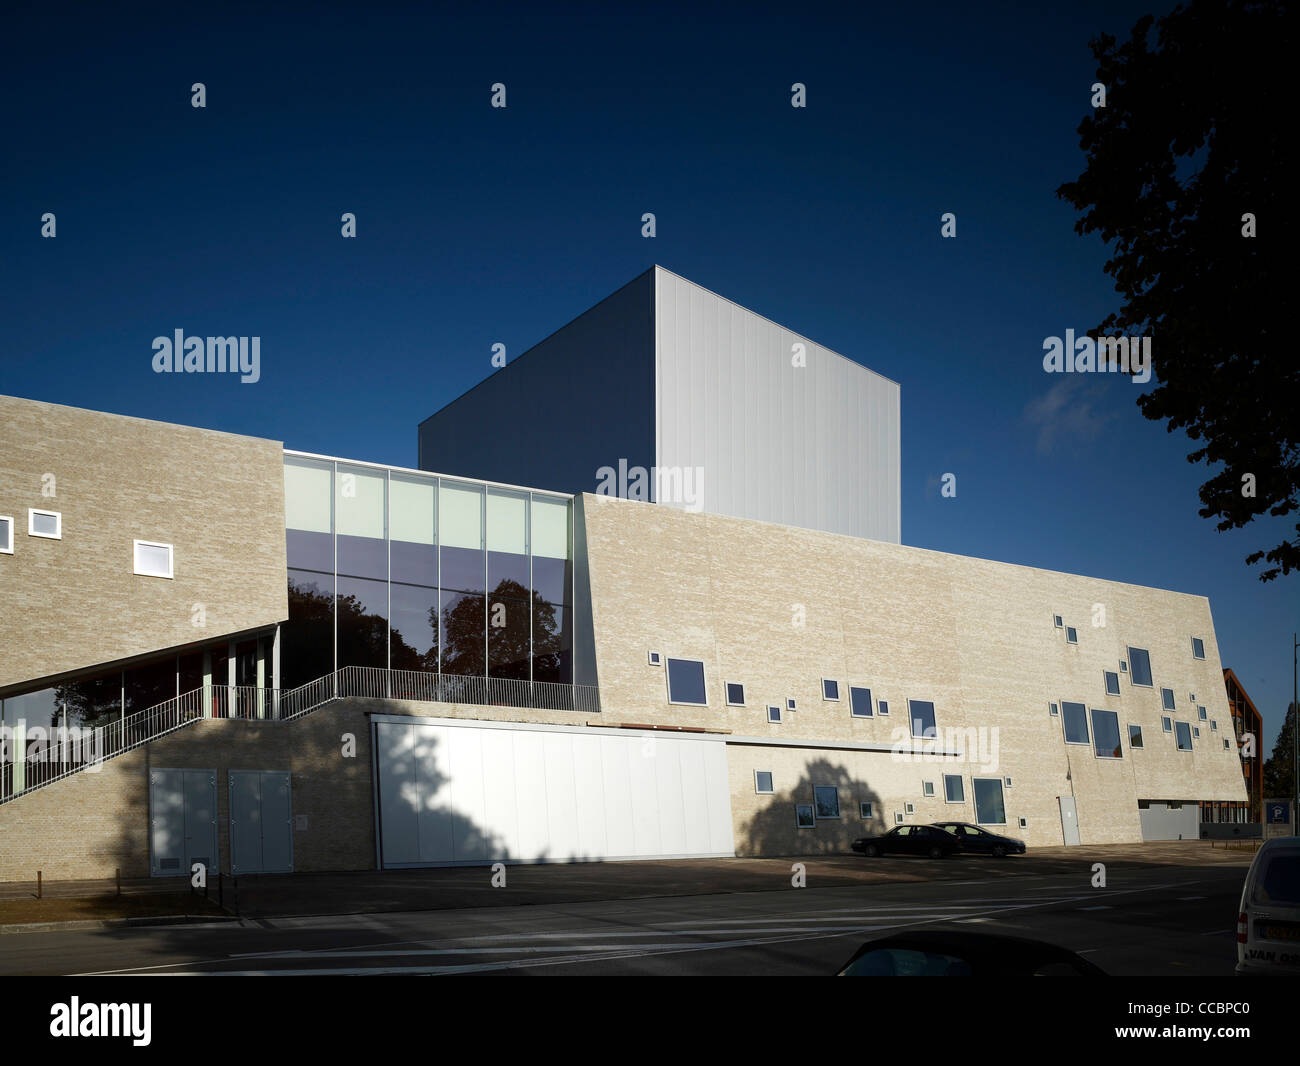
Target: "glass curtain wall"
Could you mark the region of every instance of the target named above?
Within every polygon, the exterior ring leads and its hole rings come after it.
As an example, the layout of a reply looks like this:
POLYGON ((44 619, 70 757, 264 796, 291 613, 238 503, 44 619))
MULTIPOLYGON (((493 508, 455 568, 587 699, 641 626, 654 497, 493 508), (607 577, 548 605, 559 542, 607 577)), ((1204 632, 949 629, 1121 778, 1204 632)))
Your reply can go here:
POLYGON ((291 689, 345 665, 565 683, 572 682, 572 500, 567 497, 496 487, 470 481, 286 455, 285 466, 289 620, 281 630, 282 687, 291 689))

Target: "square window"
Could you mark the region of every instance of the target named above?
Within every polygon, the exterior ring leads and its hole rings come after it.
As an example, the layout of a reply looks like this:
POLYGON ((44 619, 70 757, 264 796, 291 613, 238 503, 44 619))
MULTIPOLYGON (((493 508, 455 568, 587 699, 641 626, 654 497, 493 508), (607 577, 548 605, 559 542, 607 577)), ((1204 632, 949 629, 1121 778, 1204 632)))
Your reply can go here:
POLYGON ((1122 749, 1120 743, 1120 732, 1117 712, 1094 708, 1091 711, 1094 753, 1097 758, 1108 759, 1122 759, 1122 749))
POLYGON ((1204 644, 1201 638, 1192 637, 1193 658, 1202 660, 1205 659, 1204 644))
POLYGON ((1130 675, 1132 684, 1144 687, 1151 687, 1153 684, 1150 658, 1148 650, 1128 646, 1127 653, 1131 668, 1130 675))
POLYGON ((1063 621, 1062 616, 1058 615, 1054 615, 1054 624, 1055 628, 1063 628, 1063 621))
POLYGON ((1169 716, 1162 716, 1161 718, 1162 728, 1162 732, 1169 733, 1173 732, 1172 721, 1169 716))
POLYGON ((861 820, 871 820, 874 816, 873 801, 860 801, 859 807, 860 813, 861 820))
POLYGON ((872 706, 872 696, 870 688, 850 686, 850 697, 851 717, 873 717, 872 706))
POLYGON ((774 790, 773 787, 773 775, 771 771, 763 771, 755 770, 755 788, 756 794, 772 794, 774 790))
POLYGON ((1049 703, 1049 711, 1050 715, 1055 716, 1059 716, 1059 709, 1057 703, 1049 703))
POLYGON ((1086 708, 1084 704, 1070 701, 1061 701, 1064 737, 1066 743, 1085 745, 1089 743, 1089 734, 1087 720, 1086 708))
POLYGON ((933 797, 935 794, 935 787, 933 781, 923 781, 923 796, 928 797, 933 797))
POLYGON ((827 701, 840 701, 838 680, 823 679, 822 683, 823 699, 827 701))
POLYGON ((937 734, 934 703, 930 701, 914 700, 909 699, 908 704, 911 727, 911 735, 915 738, 935 738, 937 734))
POLYGON ((905 813, 909 815, 914 814, 914 805, 910 802, 905 802, 905 813))
POLYGON ((950 803, 965 803, 963 777, 959 774, 944 774, 945 802, 950 803))
POLYGON ((1119 676, 1117 672, 1109 671, 1104 671, 1104 679, 1105 691, 1107 695, 1120 696, 1120 689, 1119 676))
POLYGON ((883 700, 877 700, 877 706, 878 714, 881 716, 889 716, 889 705, 887 701, 883 700))
POLYGON ((767 718, 770 723, 778 723, 782 722, 781 709, 778 705, 769 705, 767 708, 767 718))
POLYGON ((796 826, 801 829, 806 828, 815 828, 815 824, 814 809, 812 804, 796 804, 796 826))
POLYGON ((656 651, 648 651, 648 661, 649 665, 656 666, 661 665, 661 654, 656 651))
POLYGON ((1197 710, 1198 712, 1198 719, 1202 721, 1207 720, 1207 709, 1203 706, 1198 706, 1197 710))
POLYGON ((134 575, 173 579, 173 548, 171 544, 133 540, 134 558, 134 575))
POLYGON ((1192 735, 1189 723, 1181 722, 1175 722, 1176 745, 1178 750, 1183 751, 1192 751, 1192 735))
POLYGON ((667 671, 668 696, 670 704, 678 704, 702 706, 707 705, 704 667, 703 661, 694 660, 667 658, 667 671))
POLYGON ((1143 748, 1143 742, 1142 729, 1140 725, 1129 725, 1128 729, 1130 744, 1130 748, 1143 748))
POLYGON ((744 706, 745 702, 744 687, 741 683, 727 682, 725 686, 726 692, 726 698, 728 706, 744 706))
POLYGON ((1161 688, 1162 707, 1166 710, 1175 710, 1175 700, 1173 690, 1168 688, 1161 688))
POLYGON ((29 536, 51 539, 61 539, 61 512, 32 509, 29 509, 29 536))
POLYGON ((9 516, 0 516, 0 553, 13 554, 13 519, 9 516))
POLYGON ((786 709, 789 711, 797 711, 797 703, 795 698, 787 698, 786 703, 786 709))
POLYGON ((814 795, 815 817, 819 819, 837 819, 841 816, 838 792, 838 788, 833 786, 814 786, 814 795))
POLYGON ((1066 627, 1066 639, 1067 643, 1074 644, 1078 643, 1076 627, 1066 627))

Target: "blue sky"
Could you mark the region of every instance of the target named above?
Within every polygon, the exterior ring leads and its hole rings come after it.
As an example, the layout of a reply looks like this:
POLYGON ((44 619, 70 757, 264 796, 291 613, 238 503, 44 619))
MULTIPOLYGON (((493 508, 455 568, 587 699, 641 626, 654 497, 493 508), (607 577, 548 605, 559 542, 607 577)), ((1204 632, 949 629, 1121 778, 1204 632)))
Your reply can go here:
POLYGON ((1073 234, 1074 213, 1054 192, 1083 167, 1075 129, 1086 110, 1094 69, 1086 41, 1101 29, 1123 36, 1144 8, 1102 3, 1034 13, 1017 4, 885 11, 803 5, 796 15, 735 7, 700 15, 692 6, 495 5, 481 18, 430 5, 223 14, 128 8, 99 13, 43 3, 13 12, 0 45, 0 114, 5 132, 0 204, 0 392, 284 440, 289 447, 414 466, 417 422, 490 373, 490 345, 502 341, 513 358, 655 262, 900 381, 903 409, 903 539, 907 544, 1203 594, 1210 598, 1224 664, 1234 668, 1264 714, 1267 752, 1291 694, 1289 643, 1300 618, 1295 578, 1261 585, 1242 558, 1286 534, 1284 522, 1223 535, 1196 514, 1203 471, 1184 461, 1190 442, 1139 415, 1137 385, 1116 376, 1050 377, 1041 370, 1043 338, 1092 328, 1116 303, 1101 241, 1073 234), (153 374, 151 340, 174 331, 262 337, 262 381, 153 374), (940 240, 939 215, 957 214, 958 239, 940 240), (489 87, 505 82, 509 107, 489 108, 489 87), (39 239, 40 216, 57 214, 57 239, 39 239), (808 108, 789 107, 792 82, 807 84, 808 108), (342 212, 357 214, 357 240, 339 236, 342 212), (957 474, 957 498, 939 498, 939 477, 957 474), (657 214, 657 238, 639 236, 644 211, 657 214), (189 106, 194 81, 207 86, 207 108, 189 106))

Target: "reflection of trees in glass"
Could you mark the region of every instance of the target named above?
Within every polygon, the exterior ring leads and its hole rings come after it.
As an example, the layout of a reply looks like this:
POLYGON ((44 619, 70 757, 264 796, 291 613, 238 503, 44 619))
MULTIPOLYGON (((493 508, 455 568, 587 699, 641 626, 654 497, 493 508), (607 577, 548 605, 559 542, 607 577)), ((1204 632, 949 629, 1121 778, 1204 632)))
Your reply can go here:
MULTIPOLYGON (((502 579, 487 598, 486 617, 483 597, 464 594, 442 612, 443 652, 442 671, 451 674, 480 675, 485 674, 484 663, 485 626, 492 668, 491 676, 528 679, 530 658, 536 661, 535 677, 558 676, 562 648, 555 606, 540 600, 533 600, 531 610, 531 645, 529 622, 529 589, 514 579, 502 579)), ((431 624, 437 625, 439 611, 435 608, 430 611, 431 624)))
POLYGON ((310 577, 296 578, 291 573, 288 586, 289 621, 281 629, 281 682, 284 689, 294 688, 330 673, 333 669, 333 593, 321 590, 310 577))
POLYGON ((115 672, 105 677, 59 684, 54 690, 55 707, 51 715, 51 725, 58 726, 58 708, 66 704, 68 725, 90 727, 105 726, 121 718, 121 675, 115 672))

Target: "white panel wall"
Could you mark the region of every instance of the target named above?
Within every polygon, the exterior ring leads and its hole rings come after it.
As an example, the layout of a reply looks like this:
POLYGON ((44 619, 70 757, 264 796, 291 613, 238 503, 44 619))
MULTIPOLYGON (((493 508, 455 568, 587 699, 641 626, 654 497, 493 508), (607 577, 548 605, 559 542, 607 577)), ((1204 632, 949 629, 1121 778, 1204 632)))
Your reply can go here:
POLYGON ((515 725, 414 718, 376 718, 382 858, 385 867, 502 861, 555 861, 732 855, 734 848, 725 744, 720 738, 665 736, 581 727, 515 725))
POLYGON ((704 468, 705 511, 900 543, 900 388, 895 382, 659 267, 655 268, 655 307, 657 464, 661 467, 704 468), (797 341, 806 346, 806 367, 791 366, 792 347, 797 341))

